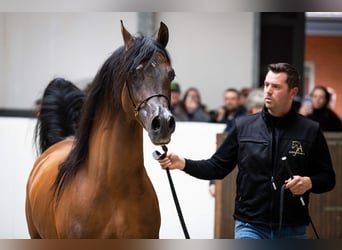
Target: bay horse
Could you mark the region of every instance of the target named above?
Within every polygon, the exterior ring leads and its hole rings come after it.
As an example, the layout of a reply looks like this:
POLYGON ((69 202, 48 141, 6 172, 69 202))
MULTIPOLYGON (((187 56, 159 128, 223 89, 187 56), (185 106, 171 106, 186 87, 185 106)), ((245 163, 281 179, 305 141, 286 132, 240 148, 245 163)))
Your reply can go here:
POLYGON ((157 196, 144 166, 143 149, 143 128, 147 131, 152 143, 156 145, 168 144, 175 129, 175 120, 170 112, 170 83, 175 76, 166 47, 169 38, 168 27, 161 22, 155 39, 141 35, 132 36, 126 29, 121 20, 121 29, 124 45, 119 48, 105 61, 87 90, 75 136, 65 138, 47 148, 35 162, 27 183, 26 194, 26 216, 30 238, 158 238, 161 220, 157 196))

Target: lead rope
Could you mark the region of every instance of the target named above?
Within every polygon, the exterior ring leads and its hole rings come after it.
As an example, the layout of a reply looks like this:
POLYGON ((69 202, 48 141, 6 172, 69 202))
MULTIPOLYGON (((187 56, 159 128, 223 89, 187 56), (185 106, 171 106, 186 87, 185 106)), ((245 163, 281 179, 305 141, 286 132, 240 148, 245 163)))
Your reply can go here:
MULTIPOLYGON (((181 209, 176 192, 172 179, 171 174, 169 168, 166 168, 166 171, 170 186, 171 191, 178 215, 183 231, 184 235, 186 239, 190 239, 190 237, 185 223, 181 209)), ((166 157, 167 152, 168 150, 166 146, 164 145, 163 144, 162 148, 164 151, 164 153, 162 155, 160 152, 156 151, 152 152, 154 153, 152 154, 155 160, 160 160, 166 157)))
MULTIPOLYGON (((310 215, 309 213, 309 209, 306 205, 302 196, 298 196, 299 199, 303 207, 310 224, 311 224, 313 230, 317 239, 319 239, 319 236, 317 231, 314 225, 310 215)), ((280 235, 282 225, 284 204, 284 196, 285 184, 283 184, 281 189, 280 202, 280 206, 279 233, 280 235)), ((280 159, 285 163, 285 167, 291 179, 294 179, 293 174, 289 165, 287 161, 287 157, 285 156, 280 159)))
MULTIPOLYGON (((279 226, 279 236, 281 232, 282 223, 283 219, 284 205, 284 196, 285 184, 283 184, 281 188, 280 203, 280 209, 279 226)), ((316 239, 319 239, 319 236, 317 231, 314 225, 310 215, 309 213, 308 206, 305 205, 301 199, 301 203, 305 211, 307 217, 311 225, 316 237, 316 239)), ((302 198, 302 196, 298 197, 301 198, 302 198)))

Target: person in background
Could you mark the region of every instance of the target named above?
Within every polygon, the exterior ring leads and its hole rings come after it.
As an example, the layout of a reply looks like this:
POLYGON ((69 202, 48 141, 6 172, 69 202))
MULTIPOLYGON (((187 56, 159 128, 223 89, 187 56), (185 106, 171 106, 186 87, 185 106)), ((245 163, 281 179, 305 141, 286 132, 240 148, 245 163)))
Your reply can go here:
POLYGON ((240 90, 239 104, 240 104, 239 108, 239 112, 245 113, 247 112, 246 105, 247 100, 249 95, 252 90, 253 89, 249 87, 245 87, 240 90))
POLYGON ((240 101, 240 95, 239 91, 234 88, 229 88, 224 91, 224 99, 223 97, 224 105, 220 108, 219 109, 218 108, 216 121, 220 123, 225 123, 226 127, 224 131, 227 132, 231 129, 233 122, 235 118, 240 116, 245 115, 245 108, 241 110, 240 101))
POLYGON ((176 120, 181 120, 186 119, 185 116, 184 112, 182 111, 181 104, 181 90, 180 86, 177 82, 173 81, 172 81, 170 85, 171 94, 170 95, 170 106, 171 112, 176 120))
POLYGON ((235 239, 306 239, 306 226, 311 221, 308 210, 310 193, 320 193, 327 192, 333 189, 336 181, 328 146, 319 124, 298 114, 292 106, 294 98, 298 92, 300 77, 298 72, 292 65, 285 63, 269 64, 264 83, 264 106, 261 112, 236 118, 232 128, 224 141, 211 158, 204 160, 196 160, 186 159, 172 152, 168 152, 166 158, 158 160, 162 169, 178 169, 197 178, 209 180, 214 179, 222 179, 227 175, 237 166, 236 193, 234 217, 235 221, 235 239))
POLYGON ((264 105, 264 95, 263 90, 258 88, 259 89, 253 89, 250 91, 245 103, 246 109, 246 114, 254 114, 261 111, 264 105))
POLYGON ((205 122, 210 122, 210 116, 208 112, 207 113, 206 108, 204 104, 202 104, 200 94, 198 89, 193 87, 190 87, 185 93, 183 99, 179 106, 179 109, 175 110, 175 119, 179 121, 184 121, 205 122))
POLYGON ((174 109, 181 101, 181 92, 180 85, 176 82, 172 81, 170 85, 171 95, 170 103, 171 107, 171 111, 172 113, 174 109))
POLYGON ((299 113, 319 123, 323 131, 342 131, 342 124, 341 120, 333 110, 329 107, 329 103, 331 98, 331 94, 328 91, 326 87, 322 86, 315 86, 310 95, 311 99, 311 106, 309 100, 304 101, 299 111, 299 113))
MULTIPOLYGON (((264 94, 262 89, 253 89, 250 91, 245 103, 246 107, 246 114, 253 114, 262 111, 262 109, 264 105, 264 94)), ((215 180, 210 180, 209 185, 209 192, 212 197, 215 197, 216 193, 216 189, 215 180)))

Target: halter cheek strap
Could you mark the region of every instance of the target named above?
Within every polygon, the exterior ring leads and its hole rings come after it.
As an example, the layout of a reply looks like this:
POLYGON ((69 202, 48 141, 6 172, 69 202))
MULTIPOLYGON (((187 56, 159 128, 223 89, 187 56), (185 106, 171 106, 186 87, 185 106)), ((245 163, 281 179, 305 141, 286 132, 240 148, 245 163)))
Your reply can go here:
POLYGON ((155 94, 150 96, 146 98, 137 105, 135 104, 133 99, 131 93, 129 86, 126 84, 130 99, 135 112, 135 116, 137 117, 140 110, 143 105, 147 103, 150 99, 157 97, 163 97, 167 100, 168 108, 169 110, 170 108, 170 101, 168 97, 163 94, 155 94))

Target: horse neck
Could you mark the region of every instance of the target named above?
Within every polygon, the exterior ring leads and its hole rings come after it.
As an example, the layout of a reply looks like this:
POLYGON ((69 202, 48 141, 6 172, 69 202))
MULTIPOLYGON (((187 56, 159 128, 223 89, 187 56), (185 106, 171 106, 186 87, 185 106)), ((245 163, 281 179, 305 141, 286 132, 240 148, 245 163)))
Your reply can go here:
MULTIPOLYGON (((144 171, 143 162, 143 130, 137 121, 126 116, 124 112, 120 112, 116 119, 114 121, 106 122, 99 119, 94 119, 98 121, 95 125, 90 139, 89 148, 89 159, 88 170, 95 179, 101 178, 104 181, 111 182, 126 177, 134 176, 138 177, 140 172, 144 171)), ((108 113, 107 116, 101 116, 104 117, 111 117, 108 113)))

